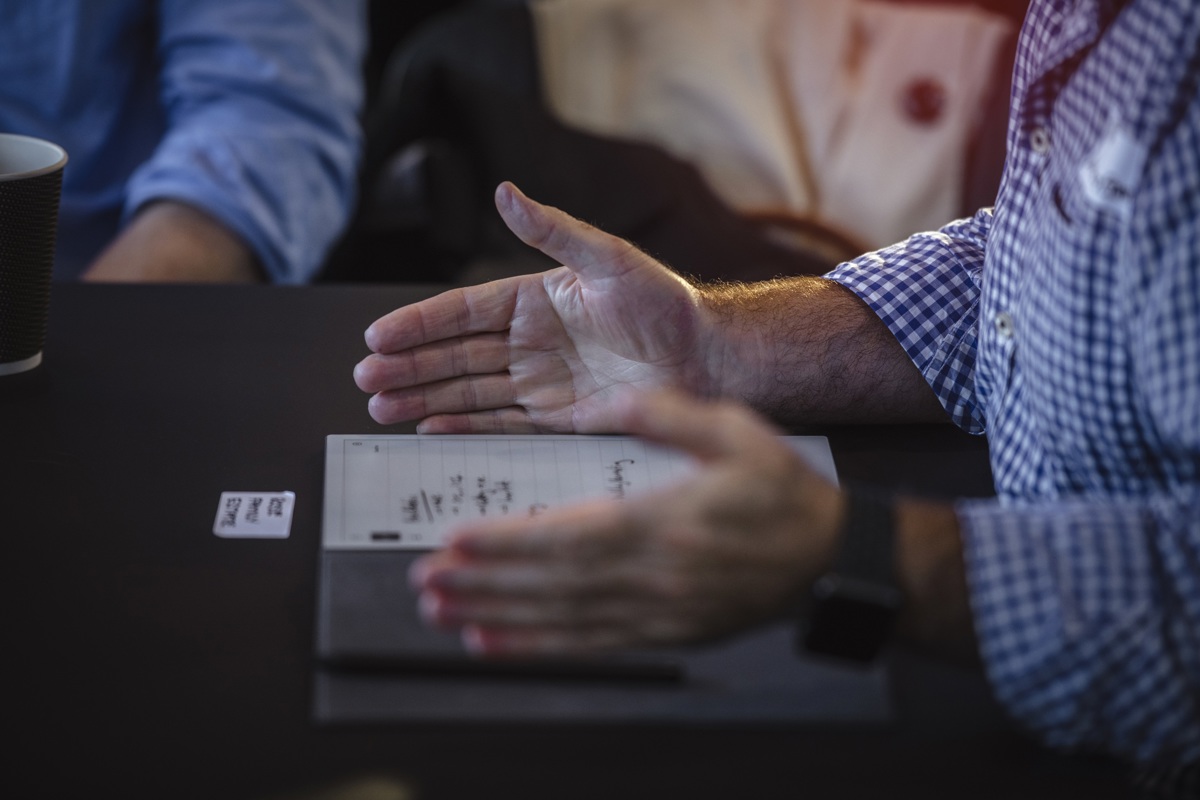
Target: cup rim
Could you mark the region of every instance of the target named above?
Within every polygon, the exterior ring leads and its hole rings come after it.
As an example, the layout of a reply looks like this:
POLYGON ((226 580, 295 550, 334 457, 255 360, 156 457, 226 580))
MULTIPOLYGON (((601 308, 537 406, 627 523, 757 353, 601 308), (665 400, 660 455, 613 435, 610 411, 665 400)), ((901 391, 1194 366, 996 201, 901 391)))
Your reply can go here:
POLYGON ((68 159, 68 155, 65 149, 59 145, 41 138, 21 134, 5 133, 0 133, 0 140, 19 140, 47 148, 51 151, 51 155, 54 159, 51 163, 33 169, 8 173, 0 172, 0 182, 29 179, 52 173, 64 167, 68 159))

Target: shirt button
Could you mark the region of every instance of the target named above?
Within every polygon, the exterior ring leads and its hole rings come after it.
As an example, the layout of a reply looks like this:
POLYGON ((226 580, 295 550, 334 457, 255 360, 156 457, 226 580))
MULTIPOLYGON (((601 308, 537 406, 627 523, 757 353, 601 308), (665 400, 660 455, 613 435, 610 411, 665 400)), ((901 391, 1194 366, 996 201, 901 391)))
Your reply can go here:
POLYGON ((994 319, 994 324, 997 331, 1001 338, 1007 340, 1012 339, 1014 335, 1014 324, 1011 316, 1007 313, 1001 312, 996 315, 994 319))
POLYGON ((1044 154, 1049 151, 1051 145, 1050 134, 1044 127, 1038 127, 1031 132, 1030 137, 1030 146, 1033 152, 1037 154, 1044 154))

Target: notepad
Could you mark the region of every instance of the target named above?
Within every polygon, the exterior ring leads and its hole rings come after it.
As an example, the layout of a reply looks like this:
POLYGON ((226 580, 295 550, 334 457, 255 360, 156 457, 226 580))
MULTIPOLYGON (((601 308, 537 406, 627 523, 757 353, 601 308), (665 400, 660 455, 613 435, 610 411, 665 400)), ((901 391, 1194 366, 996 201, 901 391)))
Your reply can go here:
MULTIPOLYGON (((452 436, 391 435, 331 435, 327 437, 323 547, 328 550, 426 550, 439 548, 449 530, 468 520, 511 515, 531 517, 572 502, 599 497, 619 501, 685 480, 698 466, 687 454, 628 436, 528 435, 452 436)), ((836 472, 827 439, 816 436, 780 437, 823 475, 836 484, 836 472)))
MULTIPOLYGON (((853 670, 797 657, 791 623, 777 623, 710 646, 621 652, 587 659, 481 660, 467 655, 457 634, 423 625, 405 576, 414 561, 438 545, 458 521, 506 515, 534 516, 578 499, 601 498, 618 503, 687 478, 699 468, 687 455, 625 436, 428 436, 422 435, 329 435, 326 442, 326 487, 318 586, 314 715, 322 722, 498 720, 502 721, 812 722, 821 721, 885 722, 891 715, 884 670, 853 670)), ((782 437, 821 474, 836 482, 833 458, 825 437, 782 437)))

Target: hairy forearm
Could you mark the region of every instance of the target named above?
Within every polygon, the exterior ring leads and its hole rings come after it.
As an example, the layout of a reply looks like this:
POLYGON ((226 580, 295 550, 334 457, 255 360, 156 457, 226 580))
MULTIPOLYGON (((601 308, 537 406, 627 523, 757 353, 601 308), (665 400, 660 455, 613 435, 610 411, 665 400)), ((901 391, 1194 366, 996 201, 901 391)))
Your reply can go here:
POLYGON ((894 337, 877 317, 858 297, 834 282, 814 277, 800 277, 750 284, 718 284, 698 287, 704 311, 709 317, 713 340, 708 345, 705 394, 740 399, 783 423, 852 422, 882 423, 936 421, 947 419, 930 388, 894 337))
POLYGON ((241 239, 207 214, 186 204, 170 201, 153 203, 141 211, 96 260, 84 275, 84 280, 100 282, 254 282, 262 279, 262 271, 253 252, 241 239))
MULTIPOLYGON (((801 277, 754 284, 733 284, 699 287, 702 306, 710 316, 713 339, 707 349, 714 356, 709 368, 709 393, 743 400, 787 425, 821 422, 880 423, 942 421, 948 419, 930 387, 889 330, 866 304, 838 283, 815 277, 801 277)), ((969 600, 959 521, 952 505, 901 497, 896 503, 896 574, 905 600, 897 626, 897 638, 910 645, 961 661, 978 661, 969 600)))

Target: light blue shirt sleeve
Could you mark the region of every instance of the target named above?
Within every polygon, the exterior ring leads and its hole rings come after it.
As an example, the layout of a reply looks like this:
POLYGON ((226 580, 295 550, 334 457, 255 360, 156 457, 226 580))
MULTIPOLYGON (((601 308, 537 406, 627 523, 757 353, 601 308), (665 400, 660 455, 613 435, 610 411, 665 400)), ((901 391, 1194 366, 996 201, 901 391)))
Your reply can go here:
POLYGON ((169 199, 197 206, 237 233, 255 251, 272 282, 298 284, 312 279, 352 211, 361 138, 358 114, 362 101, 361 64, 365 46, 365 10, 363 0, 237 0, 233 2, 160 1, 159 6, 160 99, 166 115, 166 132, 149 160, 140 166, 127 182, 124 215, 127 220, 149 202, 169 199))

